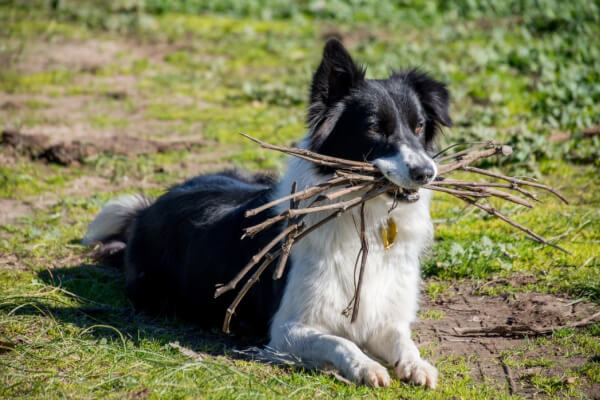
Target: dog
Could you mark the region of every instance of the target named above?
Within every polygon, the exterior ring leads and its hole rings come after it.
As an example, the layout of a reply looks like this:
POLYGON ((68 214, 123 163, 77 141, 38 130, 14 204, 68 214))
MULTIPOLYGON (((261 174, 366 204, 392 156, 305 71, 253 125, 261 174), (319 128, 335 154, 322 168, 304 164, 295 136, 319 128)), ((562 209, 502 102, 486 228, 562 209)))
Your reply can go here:
MULTIPOLYGON (((269 346, 279 352, 292 355, 314 366, 333 366, 351 381, 376 387, 386 387, 392 382, 386 364, 392 367, 397 378, 415 384, 435 388, 438 375, 436 368, 422 358, 411 337, 410 327, 417 314, 420 277, 420 257, 433 239, 433 228, 429 210, 431 192, 421 187, 434 179, 437 171, 432 156, 440 129, 453 125, 449 111, 450 95, 445 84, 416 69, 394 72, 386 79, 365 79, 365 69, 357 64, 340 41, 331 38, 324 47, 322 58, 312 80, 307 120, 308 133, 299 146, 326 155, 373 163, 399 189, 366 202, 364 211, 369 249, 357 319, 353 323, 342 313, 351 300, 355 290, 356 257, 361 247, 357 225, 360 214, 356 208, 332 220, 294 245, 282 279, 262 278, 248 293, 237 309, 231 329, 244 334, 269 335, 269 346), (382 242, 382 229, 394 224, 397 230, 395 241, 387 246, 382 242)), ((100 253, 124 261, 127 294, 137 309, 152 313, 165 313, 193 319, 203 327, 220 327, 226 310, 235 295, 233 291, 214 299, 215 285, 229 282, 254 255, 286 227, 282 224, 275 225, 252 238, 241 239, 243 229, 284 211, 288 205, 284 203, 247 219, 244 212, 288 194, 295 181, 299 190, 328 180, 334 171, 294 157, 281 180, 237 170, 199 176, 173 187, 155 201, 140 195, 125 196, 109 202, 93 220, 83 240, 84 244, 101 243, 100 253)), ((329 213, 307 215, 305 221, 308 227, 329 213)))

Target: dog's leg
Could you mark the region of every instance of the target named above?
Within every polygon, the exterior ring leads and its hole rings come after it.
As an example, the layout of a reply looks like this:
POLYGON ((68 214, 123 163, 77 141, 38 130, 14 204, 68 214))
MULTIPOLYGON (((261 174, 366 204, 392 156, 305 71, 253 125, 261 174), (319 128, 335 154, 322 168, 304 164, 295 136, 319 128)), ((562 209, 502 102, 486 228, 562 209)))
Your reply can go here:
POLYGON ((422 359, 418 349, 412 340, 410 334, 410 329, 408 325, 385 328, 377 334, 372 336, 367 345, 367 350, 375 356, 387 361, 391 365, 393 365, 396 376, 400 379, 419 385, 424 385, 430 388, 435 388, 437 382, 438 374, 437 369, 428 362, 422 359))
POLYGON ((376 387, 387 387, 391 383, 391 379, 386 368, 370 358, 354 343, 347 339, 337 336, 324 333, 314 328, 302 324, 295 323, 282 326, 271 331, 272 337, 270 346, 282 352, 288 353, 298 357, 309 366, 322 367, 331 364, 347 378, 352 381, 376 387))

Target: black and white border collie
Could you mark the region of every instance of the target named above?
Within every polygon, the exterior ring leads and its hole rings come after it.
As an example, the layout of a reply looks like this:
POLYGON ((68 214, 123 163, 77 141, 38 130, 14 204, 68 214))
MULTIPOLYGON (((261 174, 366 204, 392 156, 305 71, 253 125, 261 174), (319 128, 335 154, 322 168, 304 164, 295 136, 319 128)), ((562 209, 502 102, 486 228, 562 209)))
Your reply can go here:
MULTIPOLYGON (((416 319, 420 269, 419 257, 432 239, 433 229, 429 211, 430 191, 419 188, 435 179, 436 168, 431 156, 435 137, 441 127, 453 124, 448 113, 449 94, 445 85, 416 70, 398 72, 383 80, 365 78, 365 70, 357 65, 339 41, 332 39, 326 43, 321 62, 313 77, 308 114, 308 133, 300 146, 326 155, 371 162, 401 189, 369 201, 365 208, 369 250, 358 317, 354 324, 342 313, 351 300, 355 289, 355 265, 360 246, 358 230, 359 210, 355 209, 333 220, 293 246, 283 280, 272 280, 268 271, 242 301, 233 319, 232 330, 242 333, 270 334, 270 348, 296 357, 314 366, 332 365, 351 381, 374 386, 388 386, 391 381, 388 371, 377 359, 392 367, 397 378, 417 384, 436 387, 437 369, 422 358, 411 338, 410 325, 416 319), (396 240, 388 250, 382 241, 381 231, 392 219, 398 230, 396 240)), ((289 160, 287 171, 278 183, 266 176, 232 171, 195 177, 171 189, 153 202, 142 196, 121 197, 108 203, 90 225, 84 240, 85 244, 101 243, 101 252, 122 258, 125 266, 127 293, 137 309, 192 318, 204 327, 220 327, 227 307, 235 295, 235 291, 214 299, 215 285, 229 282, 254 254, 283 229, 284 225, 279 225, 252 238, 241 239, 242 229, 285 210, 286 203, 251 218, 244 218, 245 211, 290 193, 292 182, 297 182, 298 190, 330 179, 332 171, 297 158, 289 160)), ((327 215, 308 215, 307 226, 327 215)))

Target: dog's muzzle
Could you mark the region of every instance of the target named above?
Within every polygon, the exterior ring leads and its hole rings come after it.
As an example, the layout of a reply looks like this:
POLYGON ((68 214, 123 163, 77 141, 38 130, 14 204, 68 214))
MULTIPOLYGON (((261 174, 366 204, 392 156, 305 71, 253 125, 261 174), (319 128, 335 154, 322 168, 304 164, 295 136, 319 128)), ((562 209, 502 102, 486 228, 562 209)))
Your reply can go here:
POLYGON ((411 202, 417 201, 419 198, 418 189, 434 180, 437 173, 437 169, 434 162, 425 152, 412 150, 407 145, 402 145, 399 152, 391 156, 375 159, 373 163, 389 181, 397 185, 397 189, 390 193, 396 200, 411 202))

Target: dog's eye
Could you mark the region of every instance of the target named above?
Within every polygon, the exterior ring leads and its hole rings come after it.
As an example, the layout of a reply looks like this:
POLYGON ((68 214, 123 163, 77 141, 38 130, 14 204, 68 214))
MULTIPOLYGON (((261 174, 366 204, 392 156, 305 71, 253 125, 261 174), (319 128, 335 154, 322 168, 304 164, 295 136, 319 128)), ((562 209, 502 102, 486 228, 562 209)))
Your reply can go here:
POLYGON ((380 128, 378 123, 377 122, 373 122, 370 126, 369 128, 369 132, 372 133, 380 133, 380 128))
POLYGON ((424 125, 424 121, 419 121, 416 126, 414 131, 416 136, 420 135, 423 129, 424 125))

